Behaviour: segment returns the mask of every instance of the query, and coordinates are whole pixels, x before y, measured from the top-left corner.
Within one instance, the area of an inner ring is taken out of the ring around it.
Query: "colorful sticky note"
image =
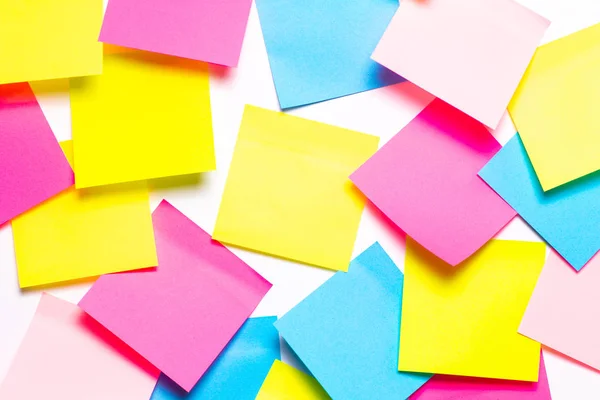
[[[379,244],[375,243],[351,262],[347,273],[338,272],[274,324],[281,335],[333,399],[378,399],[407,398],[429,379],[430,375],[399,372],[397,368],[399,325],[402,303],[403,275]]]
[[[0,70],[0,84],[73,77],[97,74],[102,73],[102,45],[97,39],[103,16],[103,0],[39,0],[37,1],[3,1],[0,5],[0,59],[2,63]]]
[[[274,361],[280,359],[280,348],[279,335],[273,325],[277,317],[260,317],[247,320],[200,380],[188,394],[165,375],[161,375],[150,400],[194,400],[217,399],[254,400]]]
[[[71,186],[74,182],[73,172],[58,143],[31,89],[27,83],[0,86],[0,225],[64,190]]]
[[[330,398],[317,381],[312,377],[278,360],[276,360],[273,364],[255,400],[272,400],[276,399],[295,400],[329,400]]]
[[[543,190],[548,190],[600,169],[600,161],[594,149],[600,144],[597,134],[600,129],[600,122],[595,105],[600,99],[600,84],[597,79],[597,72],[600,67],[600,23],[591,27],[540,47],[536,52],[508,108],[511,116],[520,134]]]
[[[400,6],[372,55],[373,59],[434,95],[488,126],[496,128],[534,53],[549,25],[549,21],[512,0],[481,1],[477,0],[401,0]]]
[[[13,235],[20,288],[28,287],[98,276],[103,274],[151,267],[156,265],[157,261],[148,191],[145,181],[138,184],[123,185],[77,190],[73,187],[41,204],[16,218],[12,221]],[[60,143],[68,160],[72,164],[72,141]]]
[[[436,99],[353,174],[350,178],[360,190],[400,228],[430,251],[451,265],[456,265],[471,255],[489,240],[516,215],[515,211],[482,180],[476,175],[501,147],[484,126],[441,100]]]
[[[554,191],[544,192],[539,183],[519,136],[515,135],[478,174],[505,200],[509,203],[530,226],[577,270],[581,269],[600,248],[600,237],[597,233],[600,222],[600,215],[595,211],[600,200],[600,176],[588,176]]]
[[[206,64],[177,58],[135,51],[105,55],[103,75],[72,79],[70,91],[75,163],[76,185],[79,188],[201,172],[214,169],[215,163],[210,104],[208,70]]]
[[[213,236],[215,240],[314,265],[337,270],[346,270],[350,260],[365,200],[348,179],[348,175],[376,151],[380,138],[252,106],[246,105]]]
[[[144,400],[148,399],[155,385],[159,372],[82,311],[77,306],[43,293],[34,317],[4,380],[0,385],[0,398],[8,400],[30,400],[49,399],[72,400]]]
[[[398,0],[355,0],[351,1],[337,0],[330,1],[312,0],[257,0],[256,4],[275,86],[281,109],[305,105],[365,91],[405,81],[401,77],[372,61],[370,56],[398,6]]]
[[[80,306],[93,317],[184,389],[190,391],[249,316],[272,285],[218,242],[212,241],[210,236],[166,201],[162,201],[153,214],[154,231],[158,256],[158,266],[155,270],[105,275],[100,277],[80,302]]]
[[[518,326],[543,265],[545,256],[545,244],[537,242],[528,242],[493,240],[456,268],[451,268],[409,237],[407,243],[400,341],[399,370],[408,371],[527,381],[537,381],[540,356],[540,344],[517,333]]]

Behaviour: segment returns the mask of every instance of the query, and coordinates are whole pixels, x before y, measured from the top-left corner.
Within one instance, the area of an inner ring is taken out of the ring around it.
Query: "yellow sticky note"
[[[208,66],[204,63],[155,54],[135,51],[105,54],[103,75],[72,79],[70,83],[73,140],[74,144],[76,184],[78,188],[202,172],[215,169],[215,161],[210,103]]]
[[[103,17],[103,0],[9,0],[0,2],[0,84],[71,77],[98,74],[102,73],[102,44],[97,41]]]
[[[407,242],[400,336],[399,370],[406,371],[528,381],[537,381],[539,368],[540,344],[516,332],[543,265],[545,257],[545,247],[544,243],[493,240],[464,262],[455,267],[449,266],[408,237]]]
[[[22,288],[56,283],[96,276],[104,274],[157,266],[157,259],[149,200],[149,194],[145,182],[132,184],[79,190],[72,187],[14,219],[12,224],[19,283]],[[72,142],[61,142],[64,153],[72,165]]]
[[[600,102],[600,81],[597,77],[600,66],[600,24],[598,24],[543,46],[537,50],[508,108],[509,112],[518,131],[543,189],[548,190],[593,172],[600,170],[600,158],[597,150],[600,146],[600,115],[597,109]]]
[[[330,398],[323,388],[320,385],[316,379],[278,360],[275,360],[257,395],[256,400],[329,400]]]
[[[365,200],[347,177],[378,149],[378,137],[344,129],[252,106],[246,106],[240,129],[213,236],[216,240],[273,255],[335,270],[347,270]]]

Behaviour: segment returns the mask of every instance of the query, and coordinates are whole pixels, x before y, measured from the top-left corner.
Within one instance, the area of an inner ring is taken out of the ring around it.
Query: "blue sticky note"
[[[323,387],[334,400],[359,399],[405,399],[427,381],[431,375],[398,371],[399,340],[402,296],[404,276],[379,244],[375,243],[350,263],[348,272],[338,272],[331,278],[275,323],[275,327]]]
[[[589,175],[546,192],[543,191],[518,133],[489,161],[479,173],[480,177],[491,187],[551,246],[574,268],[579,271],[600,248],[600,174]]]
[[[399,5],[398,0],[257,0],[256,3],[276,90],[281,108],[285,109],[309,104],[378,88],[404,81],[401,77],[373,61],[370,57]]]
[[[228,400],[232,399],[241,400],[254,400],[271,366],[276,359],[280,360],[280,350],[279,335],[273,324],[277,317],[260,317],[247,320],[189,394],[165,375],[161,374],[150,400],[205,400],[210,399]]]

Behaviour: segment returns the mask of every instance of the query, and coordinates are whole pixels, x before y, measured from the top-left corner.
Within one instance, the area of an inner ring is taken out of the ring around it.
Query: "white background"
[[[152,209],[164,197],[207,231],[212,233],[244,105],[249,104],[279,110],[255,5],[253,5],[238,69],[211,67],[211,96],[217,164],[217,170],[194,178],[182,177],[176,186],[173,181],[156,183],[152,196]],[[433,98],[409,82],[396,85],[294,110],[291,114],[380,136],[382,145],[411,120]],[[19,291],[10,223],[0,228],[0,381],[3,379],[36,308],[42,290]],[[328,271],[237,249],[231,249],[239,256],[275,285],[254,312],[255,316],[282,315],[333,274]],[[552,395],[555,400],[571,400],[600,399],[600,373],[563,357],[545,348],[544,353]],[[600,21],[600,0],[520,0],[526,5],[552,21],[543,43],[551,41]],[[404,250],[404,235],[384,220],[376,209],[368,205],[362,218],[354,252],[356,256],[375,241],[379,241],[399,266],[403,266]],[[38,83],[33,86],[46,116],[59,141],[71,138],[69,101],[66,81]],[[504,239],[541,240],[529,227],[517,218],[498,235]],[[61,298],[76,303],[89,288],[89,284],[50,288],[45,290]],[[516,132],[507,115],[494,134],[503,145]],[[297,363],[282,345],[284,362]]]

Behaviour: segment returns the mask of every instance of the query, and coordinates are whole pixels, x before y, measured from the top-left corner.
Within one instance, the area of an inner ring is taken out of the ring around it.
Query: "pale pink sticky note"
[[[236,66],[239,58],[252,0],[201,0],[173,2],[172,0],[109,0],[99,38],[101,42],[228,66]]]
[[[166,201],[162,201],[153,214],[153,221],[158,259],[158,268],[151,270],[102,276],[79,303],[83,309],[187,391],[191,389],[253,311],[272,285],[246,264]]]
[[[34,400],[49,399],[72,400],[147,400],[151,395],[159,375],[159,371],[86,314],[77,306],[49,295],[43,294],[32,322],[4,380],[0,385],[0,399],[13,400]]]
[[[600,336],[600,311],[597,307],[600,303],[600,255],[594,256],[582,270],[577,272],[555,252],[551,250],[544,266],[522,320],[518,332],[578,361],[600,370],[600,347],[598,343]]]
[[[0,225],[75,184],[73,172],[58,143],[28,83],[0,85]]]
[[[374,60],[490,127],[495,128],[499,122],[549,24],[548,20],[512,0],[402,0],[396,13],[372,55]]]
[[[516,215],[515,211],[476,174],[501,147],[483,125],[440,100],[436,99],[356,171],[350,177],[357,187],[394,223],[423,246],[451,265],[456,265],[471,255],[489,240]]]

